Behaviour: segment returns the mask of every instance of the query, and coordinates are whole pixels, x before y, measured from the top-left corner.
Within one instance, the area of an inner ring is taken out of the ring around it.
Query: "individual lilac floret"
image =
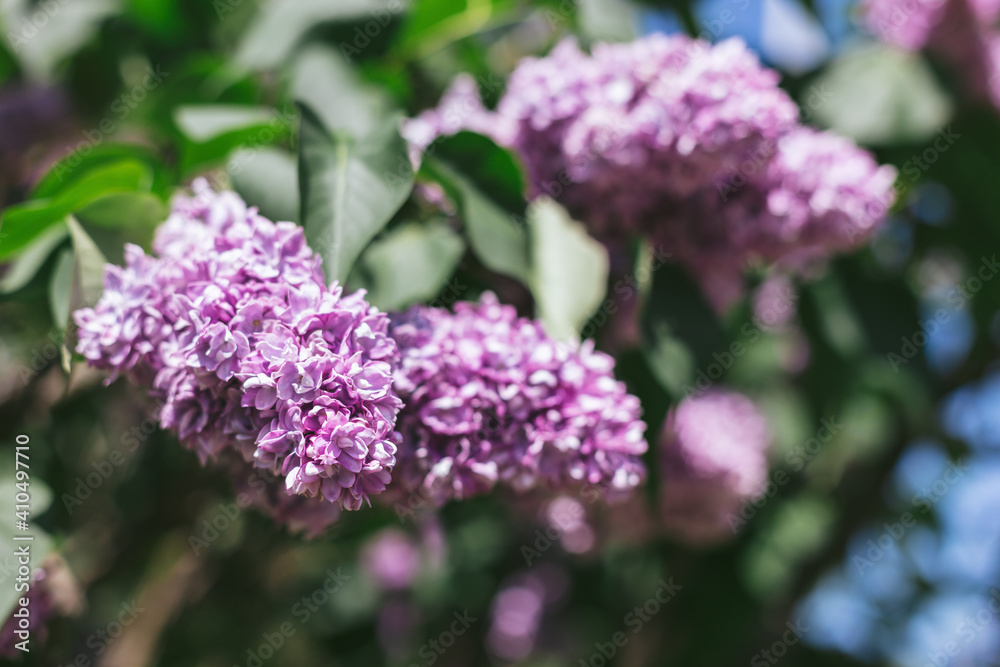
[[[597,484],[609,495],[626,494],[641,483],[646,472],[640,458],[646,449],[638,400],[613,378],[613,358],[595,350],[589,341],[578,347],[558,343],[546,335],[539,323],[518,317],[513,307],[499,304],[495,295],[486,292],[479,303],[458,303],[454,312],[418,306],[393,320],[391,334],[399,345],[403,357],[396,375],[396,388],[407,405],[398,420],[402,441],[399,452],[400,466],[396,473],[404,487],[438,501],[468,498],[502,483],[521,490],[539,486],[557,489]]]
[[[665,425],[660,446],[662,470],[662,502],[663,520],[667,530],[683,541],[696,545],[705,545],[723,541],[735,534],[736,520],[742,505],[761,493],[766,482],[768,450],[771,444],[771,435],[766,421],[749,399],[737,393],[720,390],[713,390],[699,396],[685,399],[670,414]]]
[[[93,309],[78,310],[79,350],[92,365],[112,370],[111,379],[122,373],[151,390],[162,426],[172,431],[205,462],[231,449],[259,467],[281,474],[288,493],[325,499],[352,510],[385,488],[395,461],[394,422],[401,403],[391,388],[393,366],[399,356],[395,344],[387,335],[388,317],[366,304],[363,291],[344,297],[340,286],[325,287],[320,258],[307,246],[302,229],[293,223],[267,221],[232,192],[214,193],[204,181],[197,181],[193,197],[176,197],[169,219],[158,230],[153,244],[160,257],[147,257],[139,247],[127,246],[125,268],[108,266],[103,297]]]

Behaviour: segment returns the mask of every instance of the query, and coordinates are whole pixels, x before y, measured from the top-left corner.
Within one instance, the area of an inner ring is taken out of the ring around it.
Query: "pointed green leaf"
[[[607,251],[600,243],[590,237],[582,225],[571,218],[564,208],[549,198],[544,197],[535,200],[528,208],[528,222],[530,230],[533,261],[531,289],[538,307],[538,315],[550,335],[561,340],[577,339],[584,325],[601,303],[606,292],[609,268]]]
[[[527,236],[522,226],[516,222],[514,216],[503,209],[483,194],[470,180],[442,162],[427,160],[425,164],[426,170],[453,190],[459,201],[460,213],[469,242],[478,259],[490,270],[516,279],[527,285],[530,281]]]
[[[74,274],[75,286],[73,293],[73,309],[92,306],[99,300],[103,289],[103,280],[107,261],[92,239],[74,218],[70,216],[67,223],[72,238],[75,260],[75,270]]]
[[[72,248],[65,248],[59,255],[56,266],[49,283],[49,300],[50,310],[53,320],[58,327],[63,327],[68,320],[72,295],[74,267],[74,254]]]
[[[431,299],[439,294],[453,274],[465,251],[465,245],[461,237],[441,221],[429,221],[423,224],[411,223],[393,230],[372,244],[363,254],[359,264],[365,274],[370,277],[368,301],[385,311],[400,310],[414,303]]]
[[[66,216],[82,209],[101,198],[112,194],[148,190],[152,176],[147,166],[139,162],[126,160],[92,170],[51,197],[27,202],[6,209],[0,224],[0,261],[20,251],[48,229],[62,222]]]
[[[301,104],[299,180],[302,222],[311,246],[322,255],[328,280],[344,282],[358,256],[407,199],[412,188],[413,172],[409,162],[406,143],[399,134],[396,123],[390,122],[380,131],[359,142],[341,135],[331,137],[313,111]]]
[[[226,170],[230,175],[233,189],[241,195],[249,205],[257,206],[263,216],[276,221],[299,221],[299,189],[296,157],[282,149],[263,147],[255,150],[239,151],[233,155]]]
[[[12,293],[26,286],[36,275],[53,251],[65,238],[67,234],[66,226],[57,226],[50,229],[39,237],[20,255],[0,281],[0,294]]]

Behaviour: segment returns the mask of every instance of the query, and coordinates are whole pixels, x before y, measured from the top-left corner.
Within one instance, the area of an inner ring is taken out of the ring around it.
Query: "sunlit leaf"
[[[449,166],[437,161],[427,161],[426,169],[452,189],[459,199],[460,215],[471,247],[483,265],[495,272],[512,277],[527,285],[530,281],[527,235],[524,225],[517,222],[512,214],[506,212],[482,193],[471,181]]]
[[[291,154],[276,148],[265,147],[254,150],[245,150],[235,153],[228,164],[227,171],[230,175],[234,190],[240,194],[249,205],[258,207],[262,215],[276,221],[299,221],[299,189],[296,157]]]
[[[465,251],[465,245],[461,237],[441,221],[430,221],[422,224],[410,223],[393,230],[372,244],[362,256],[360,263],[370,281],[368,298],[371,303],[386,311],[400,310],[414,303],[431,299],[439,294],[453,274]]]
[[[12,293],[26,286],[35,276],[49,257],[54,249],[64,240],[68,232],[64,225],[51,228],[36,239],[11,265],[8,271],[0,282],[0,293]]]
[[[883,45],[871,45],[845,54],[828,67],[812,86],[807,88],[800,101],[807,115],[814,115],[816,121],[863,144],[885,144],[923,141],[933,136],[952,116],[952,102],[940,86],[922,56]]]
[[[583,326],[601,303],[607,288],[609,264],[606,248],[588,235],[581,224],[571,219],[566,210],[550,198],[538,198],[528,207],[528,222],[531,234],[532,270],[531,289],[537,305],[538,315],[550,335],[561,340],[577,339]]]
[[[305,103],[316,113],[331,132],[343,132],[358,138],[363,137],[385,122],[385,117],[390,108],[390,101],[380,89],[362,83],[350,66],[346,63],[342,54],[330,48],[315,46],[305,50],[295,61],[292,77],[292,93],[295,98]]]
[[[246,32],[238,49],[235,59],[238,64],[253,69],[272,69],[286,60],[299,42],[309,30],[322,23],[357,20],[363,18],[371,19],[381,26],[382,22],[377,17],[395,17],[409,4],[401,0],[339,0],[332,2],[325,0],[266,0],[253,22]]]
[[[114,194],[147,190],[150,186],[152,175],[144,164],[132,161],[122,161],[91,170],[85,175],[49,198],[31,201],[7,209],[0,224],[0,260],[11,256],[25,247],[48,229],[62,222],[67,215],[83,209],[103,197]]]
[[[354,262],[365,247],[386,224],[409,196],[413,182],[413,173],[408,161],[407,144],[399,134],[395,123],[387,123],[383,130],[361,141],[341,135],[331,136],[314,112],[303,105],[301,109],[300,159],[299,184],[301,196],[301,217],[311,246],[322,255],[328,280],[345,281]]]

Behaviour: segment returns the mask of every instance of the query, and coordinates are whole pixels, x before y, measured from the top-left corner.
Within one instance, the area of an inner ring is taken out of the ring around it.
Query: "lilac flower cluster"
[[[558,489],[588,484],[601,486],[611,496],[627,493],[642,482],[646,473],[640,457],[646,451],[639,402],[613,376],[613,358],[594,350],[590,341],[575,349],[548,338],[539,323],[518,317],[513,307],[499,304],[495,296],[487,292],[478,303],[456,303],[455,312],[418,306],[393,320],[390,332],[399,345],[402,357],[394,385],[406,404],[398,419],[404,445],[399,452],[400,465],[396,473],[404,488],[441,502],[450,498],[463,499],[484,492],[500,482],[518,491],[539,486]]]
[[[548,57],[523,61],[510,77],[508,86],[494,113],[484,109],[469,78],[460,78],[439,107],[409,122],[405,132],[418,148],[426,147],[435,137],[465,129],[483,132],[516,151],[525,163],[533,196],[547,194],[558,199],[600,239],[610,240],[637,233],[668,241],[670,251],[698,275],[717,304],[724,305],[741,288],[740,273],[751,262],[823,257],[834,251],[856,246],[884,217],[893,196],[894,169],[878,166],[869,154],[845,140],[800,126],[797,106],[778,86],[779,74],[763,67],[740,39],[730,39],[716,45],[678,35],[652,35],[628,44],[597,44],[589,56],[570,39],[559,44]],[[831,181],[825,168],[837,165]],[[716,271],[727,274],[714,281]]]
[[[396,345],[387,335],[388,318],[367,304],[361,291],[345,297],[339,286],[325,287],[320,259],[307,245],[301,228],[290,222],[269,222],[232,192],[214,193],[204,181],[197,181],[193,197],[177,197],[169,218],[158,230],[153,246],[159,257],[147,256],[136,246],[126,246],[125,267],[108,266],[101,302],[74,315],[79,328],[78,350],[94,366],[112,369],[111,380],[123,373],[149,390],[159,404],[158,419],[205,462],[231,450],[253,465],[283,476],[286,493],[326,500],[356,510],[371,496],[384,490],[394,464],[397,436],[392,429],[401,403],[391,388],[393,366],[399,357]]]
[[[747,397],[730,391],[714,390],[704,394],[683,400],[670,414],[665,425],[660,448],[663,480],[662,502],[663,522],[668,531],[685,541],[697,545],[720,542],[734,534],[729,519],[738,513],[743,503],[757,496],[765,487],[767,472],[767,453],[771,443],[771,435],[766,421]]]
[[[865,21],[870,31],[882,41],[910,50],[926,49],[948,62],[960,76],[971,94],[1000,108],[1000,31],[996,27],[1000,14],[1000,0],[865,0],[863,7]]]
[[[786,270],[800,271],[836,252],[849,250],[870,236],[885,217],[894,196],[895,168],[878,165],[872,156],[843,137],[799,126],[781,137],[775,145],[773,157],[766,161],[758,159],[723,180],[721,173],[714,189],[705,189],[686,200],[680,208],[664,210],[663,223],[649,231],[656,243],[672,249],[700,282],[716,306],[723,307],[743,293],[742,269],[750,262],[765,262]]]

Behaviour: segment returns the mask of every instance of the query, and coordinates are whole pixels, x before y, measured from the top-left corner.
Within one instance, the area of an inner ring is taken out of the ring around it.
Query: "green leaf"
[[[465,242],[441,220],[421,224],[411,223],[398,227],[370,245],[359,261],[360,270],[370,277],[368,301],[385,311],[400,310],[414,303],[431,299],[439,294],[453,274],[465,251]]]
[[[278,148],[265,147],[255,150],[246,150],[235,153],[229,163],[227,170],[231,177],[233,189],[240,194],[248,204],[258,207],[262,215],[276,221],[299,221],[299,189],[296,157]]]
[[[321,23],[352,21],[365,18],[371,19],[381,26],[380,17],[397,15],[408,3],[396,0],[297,0],[290,2],[283,0],[267,0],[244,35],[235,58],[236,64],[252,69],[274,69],[288,58],[308,31]]]
[[[686,271],[674,265],[662,262],[655,269],[650,290],[642,316],[642,332],[644,353],[654,374],[661,383],[675,398],[691,389],[692,383],[698,382],[715,359],[714,354],[727,353],[729,347],[716,313],[706,301],[700,288]],[[715,382],[720,377],[710,377],[707,382]]]
[[[147,190],[152,176],[146,165],[133,161],[123,161],[107,166],[93,169],[51,197],[27,202],[7,209],[0,224],[0,261],[18,252],[51,227],[63,221],[67,215],[83,209],[104,196],[124,192]]]
[[[69,318],[72,295],[74,267],[74,251],[70,248],[65,248],[59,255],[56,266],[49,283],[49,298],[50,312],[54,321],[60,328],[64,327]]]
[[[590,39],[596,41],[628,42],[635,39],[640,20],[638,7],[629,0],[579,0],[579,21],[581,33]],[[564,12],[561,4],[558,9],[546,14],[552,24],[557,19],[562,19],[567,22],[573,18],[573,12]]]
[[[175,116],[175,120],[183,130],[187,139],[182,148],[181,171],[186,174],[202,171],[207,167],[225,162],[237,149],[248,150],[258,149],[283,140],[293,133],[295,122],[294,115],[280,110],[236,105],[221,105],[212,107],[187,107]]]
[[[303,102],[316,112],[328,129],[333,132],[344,132],[356,138],[365,137],[383,122],[391,107],[391,100],[378,88],[364,84],[346,62],[342,54],[328,47],[314,46],[306,49],[297,58],[293,69],[292,82],[292,93],[294,98]]]
[[[102,293],[106,262],[105,258],[94,242],[75,219],[71,215],[66,223],[72,237],[75,260],[75,272],[74,277],[75,287],[73,291],[73,310],[91,306],[97,303]]]
[[[86,45],[96,33],[101,23],[119,11],[121,2],[117,0],[76,0],[45,5],[27,0],[9,0],[0,4],[0,13],[7,39],[29,78],[46,81],[54,80],[56,67],[67,57]]]
[[[147,148],[135,145],[106,143],[88,147],[85,154],[83,150],[73,150],[52,165],[33,190],[31,195],[32,199],[52,197],[86,175],[92,170],[123,161],[129,161],[145,163],[151,168],[157,160],[156,156]]]
[[[406,143],[399,134],[395,122],[386,123],[384,129],[362,141],[356,141],[341,135],[334,137],[328,133],[315,113],[304,105],[300,105],[302,115],[299,154],[299,180],[302,221],[311,246],[322,255],[328,280],[345,281],[354,262],[368,244],[384,227],[408,197],[413,185],[413,171],[410,166]]]
[[[168,212],[165,203],[158,197],[150,193],[122,193],[109,195],[98,200],[80,210],[77,215],[81,221],[98,226],[114,228],[135,226],[140,227],[152,227],[165,220]]]
[[[516,279],[527,285],[531,282],[527,241],[527,236],[522,225],[517,222],[515,216],[507,212],[488,198],[468,179],[450,167],[438,161],[426,160],[425,167],[428,172],[452,191],[458,200],[461,216],[470,245],[478,258],[488,269]]]
[[[530,286],[538,308],[537,314],[544,324],[549,335],[561,340],[577,339],[583,326],[601,303],[606,292],[609,269],[607,250],[588,235],[582,225],[572,219],[563,207],[547,197],[537,199],[529,206],[527,218],[531,235],[532,264],[534,269]]]
[[[8,271],[0,282],[0,294],[9,294],[21,289],[33,279],[49,257],[54,249],[66,238],[67,230],[65,226],[57,226],[50,229],[37,238],[12,264]]]
[[[936,80],[933,73],[920,55],[881,45],[871,45],[847,53],[832,63],[807,91],[801,103],[806,114],[813,114],[820,124],[864,144],[920,143],[932,137],[952,116],[952,101]]]
[[[413,13],[403,29],[403,34],[398,40],[398,49],[413,59],[420,59],[430,55],[462,39],[482,32],[497,25],[508,17],[512,8],[516,7],[515,3],[505,0],[438,0],[434,2],[422,2],[416,3]]]
[[[178,128],[192,141],[203,143],[228,133],[256,128],[267,125],[274,116],[274,111],[268,108],[237,105],[200,105],[196,106],[183,106],[174,111],[174,118]]]
[[[518,159],[513,152],[496,144],[491,138],[471,132],[463,131],[452,136],[443,138],[434,143],[434,155],[438,160],[446,163],[475,184],[483,194],[504,208],[520,213],[524,212],[526,200],[525,176]]]

